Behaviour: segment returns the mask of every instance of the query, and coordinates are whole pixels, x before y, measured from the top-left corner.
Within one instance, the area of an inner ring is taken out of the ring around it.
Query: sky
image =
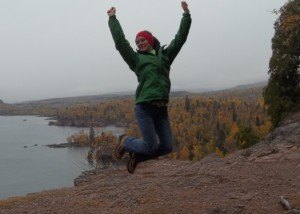
[[[136,49],[134,41],[136,33],[142,30],[149,30],[158,38],[163,45],[168,45],[174,37],[178,29],[182,14],[181,1],[177,0],[81,0],[0,0],[0,99],[7,103],[63,97],[104,94],[109,93],[135,90],[137,86],[137,78],[123,60],[115,48],[108,26],[107,10],[113,5],[116,9],[116,15],[121,24],[126,37],[132,47]],[[274,35],[273,24],[279,16],[271,12],[285,4],[287,0],[187,0],[191,13],[192,23],[188,39],[172,65],[170,77],[172,84],[172,90],[221,89],[263,81],[268,79],[268,63],[272,54],[271,45],[271,40]]]

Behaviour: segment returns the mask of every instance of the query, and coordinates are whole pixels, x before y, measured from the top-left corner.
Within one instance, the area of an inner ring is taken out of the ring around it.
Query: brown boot
[[[116,159],[118,160],[122,159],[123,155],[124,157],[125,151],[125,150],[124,146],[125,140],[129,137],[125,134],[119,136],[119,141],[117,146],[116,146],[114,151]]]
[[[130,154],[130,158],[128,162],[127,163],[127,169],[129,173],[133,174],[137,166],[137,158],[135,153],[130,153],[129,156]]]

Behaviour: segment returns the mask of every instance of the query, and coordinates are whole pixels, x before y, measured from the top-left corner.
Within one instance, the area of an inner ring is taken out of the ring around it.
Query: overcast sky
[[[117,17],[121,23],[124,32],[132,47],[136,48],[134,42],[135,36],[138,31],[146,29],[150,31],[164,44],[169,44],[177,32],[182,14],[181,1],[177,0],[69,0],[0,0],[0,99],[9,103],[32,100],[71,96],[103,94],[105,93],[136,90],[137,80],[116,50],[107,24],[108,18],[106,12],[111,6],[115,6],[117,10]],[[274,34],[273,24],[278,17],[270,11],[280,8],[287,0],[188,0],[188,4],[192,15],[192,24],[189,36],[186,43],[173,63],[171,72],[172,90],[185,89],[217,89],[268,80],[268,64],[272,53],[271,48],[271,40]]]

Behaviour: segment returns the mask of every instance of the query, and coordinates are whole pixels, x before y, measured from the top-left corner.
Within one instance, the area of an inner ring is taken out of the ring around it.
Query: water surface
[[[0,199],[18,195],[23,195],[28,193],[57,188],[73,186],[73,180],[84,171],[92,168],[85,159],[86,154],[89,148],[51,148],[44,146],[49,144],[66,143],[66,138],[71,135],[80,131],[83,128],[66,127],[48,126],[49,121],[42,117],[26,116],[0,116]],[[120,134],[124,130],[111,126],[102,130],[105,131],[111,130],[116,134]],[[96,132],[102,132],[96,128]]]

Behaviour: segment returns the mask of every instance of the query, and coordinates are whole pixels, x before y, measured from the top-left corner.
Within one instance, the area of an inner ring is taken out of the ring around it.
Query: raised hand
[[[184,0],[183,2],[182,0],[181,5],[185,13],[190,13],[189,8],[188,10],[188,5]]]
[[[112,16],[116,14],[116,10],[115,7],[111,7],[107,12],[108,16]]]

